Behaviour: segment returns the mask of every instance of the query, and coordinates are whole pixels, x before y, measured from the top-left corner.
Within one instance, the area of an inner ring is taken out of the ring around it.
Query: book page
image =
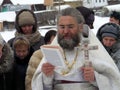
[[[47,61],[48,62],[53,65],[55,66],[59,66],[64,67],[65,66],[62,55],[61,54],[59,49],[57,48],[50,48],[46,47],[48,48],[44,47],[41,47],[41,50],[44,56]]]

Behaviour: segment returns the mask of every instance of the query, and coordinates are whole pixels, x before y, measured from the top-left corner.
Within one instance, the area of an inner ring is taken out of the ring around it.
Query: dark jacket
[[[35,15],[32,11],[27,9],[24,9],[19,12],[18,13],[16,17],[15,24],[16,32],[15,33],[15,37],[20,36],[25,36],[29,41],[31,45],[31,46],[34,50],[34,51],[39,49],[42,44],[43,46],[44,42],[44,37],[42,36],[41,35],[39,31],[37,29],[37,20]],[[19,18],[18,18],[21,13],[23,12],[26,11],[30,12],[33,16],[33,17],[35,20],[35,24],[33,26],[33,33],[30,35],[25,35],[22,31],[20,27],[18,22],[19,20]],[[13,42],[15,38],[13,38],[8,41],[8,42],[12,48],[12,46]]]
[[[116,43],[111,47],[111,51],[110,54],[117,66],[120,72],[120,40],[118,40],[117,43]]]
[[[3,48],[3,54],[0,60],[0,90],[13,90],[13,67],[14,61],[13,52],[11,48],[10,49],[9,45],[5,44]]]
[[[120,28],[117,24],[111,23],[107,23],[103,25],[102,25],[99,29],[97,33],[97,37],[100,41],[102,44],[102,37],[104,32],[107,36],[108,33],[110,36],[110,33],[114,35],[116,35],[117,38],[116,37],[117,42],[110,47],[104,46],[107,51],[114,61],[120,71]],[[116,30],[115,30],[110,27],[110,29],[108,30],[104,27],[108,25],[113,25],[113,28],[114,26]],[[103,30],[103,28],[104,28],[104,29]],[[115,33],[116,31],[116,34]]]
[[[28,65],[28,63],[32,54],[33,54],[33,50],[31,47],[30,52],[25,58],[21,60],[20,58],[15,55],[14,56],[15,60],[14,69],[14,90],[25,90],[25,82],[26,72]]]

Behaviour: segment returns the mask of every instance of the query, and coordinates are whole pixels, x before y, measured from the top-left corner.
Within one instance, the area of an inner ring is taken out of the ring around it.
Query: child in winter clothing
[[[15,61],[14,70],[14,81],[15,85],[14,83],[15,89],[16,90],[25,90],[25,80],[26,72],[28,65],[28,63],[32,54],[33,54],[33,50],[30,45],[29,41],[27,40],[28,39],[22,36],[15,38],[14,42],[13,43],[14,57]]]

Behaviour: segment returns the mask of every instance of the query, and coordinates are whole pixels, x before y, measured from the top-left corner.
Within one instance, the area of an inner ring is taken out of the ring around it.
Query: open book
[[[52,46],[48,46],[46,45],[41,47],[41,52],[42,50],[43,55],[47,61],[48,62],[53,65],[59,67],[57,66],[64,67],[65,67],[64,61],[61,53],[59,47],[58,49],[58,45],[57,47],[55,46],[56,47]]]

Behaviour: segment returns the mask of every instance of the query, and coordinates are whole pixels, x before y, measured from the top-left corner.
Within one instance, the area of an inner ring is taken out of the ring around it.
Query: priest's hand
[[[83,75],[84,79],[87,81],[91,82],[95,81],[95,76],[93,67],[89,66],[91,67],[82,67]]]
[[[42,71],[46,76],[50,76],[54,74],[54,72],[55,66],[54,66],[49,63],[44,63],[42,66]]]

